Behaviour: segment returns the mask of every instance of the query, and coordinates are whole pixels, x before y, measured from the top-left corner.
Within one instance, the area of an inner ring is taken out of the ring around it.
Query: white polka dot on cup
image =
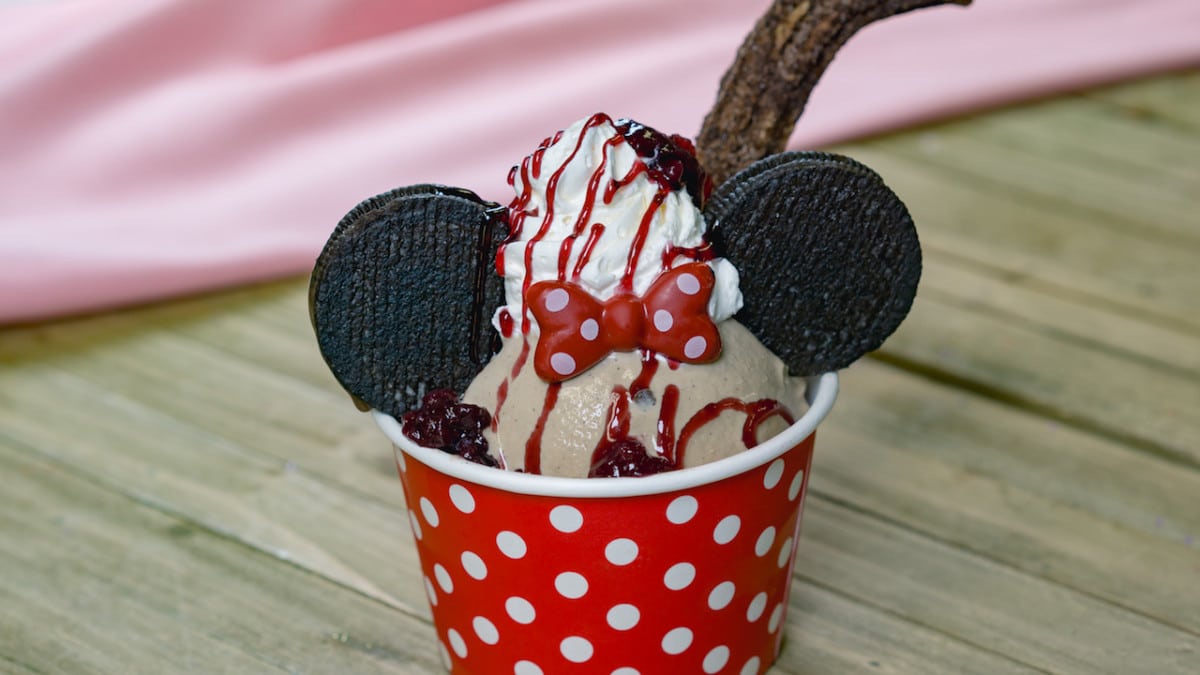
[[[772,526],[767,526],[762,532],[756,541],[755,546],[755,552],[756,556],[761,557],[765,556],[770,550],[776,535],[776,529]]]
[[[586,662],[592,658],[594,651],[592,644],[585,638],[580,636],[572,636],[564,639],[560,644],[560,652],[564,658],[574,663],[582,663]]]
[[[434,576],[442,590],[447,593],[452,593],[454,588],[452,579],[447,569],[440,564],[434,564]]]
[[[703,355],[707,348],[708,344],[706,339],[701,336],[693,336],[684,344],[684,354],[687,358],[694,359],[698,358]]]
[[[544,671],[535,663],[527,660],[520,660],[514,664],[513,675],[544,675]]]
[[[409,510],[408,514],[410,522],[415,538],[420,542],[423,538],[423,531],[417,518],[415,513]]]
[[[779,603],[773,609],[768,621],[768,629],[770,633],[774,633],[779,627],[783,614],[783,604]]]
[[[795,475],[789,486],[788,495],[789,500],[795,500],[797,496],[798,496],[802,486],[804,474],[803,470],[799,470]]]
[[[472,621],[472,626],[476,634],[483,643],[491,645],[496,645],[499,641],[499,633],[497,627],[491,621],[484,617],[480,616],[476,616]]]
[[[432,582],[427,575],[423,578],[428,599],[429,599],[431,606],[437,607],[438,602],[438,598]]]
[[[691,645],[694,637],[692,631],[685,627],[677,627],[667,632],[662,639],[661,646],[665,653],[675,655],[680,654],[687,650]]]
[[[583,517],[580,511],[572,506],[564,505],[560,505],[551,510],[549,517],[551,523],[554,528],[560,532],[565,533],[573,533],[579,530],[583,524]]]
[[[615,630],[622,631],[626,631],[635,627],[640,619],[640,610],[635,606],[631,604],[618,604],[609,609],[606,615],[606,620],[609,626]]]
[[[711,675],[719,672],[727,665],[730,655],[730,649],[723,644],[712,649],[705,655],[702,666],[704,673]]]
[[[496,544],[500,551],[507,557],[514,560],[523,558],[527,552],[527,546],[523,538],[514,532],[508,531],[502,531],[496,535]]]
[[[488,572],[487,567],[482,558],[473,552],[469,551],[464,551],[460,557],[463,568],[469,576],[477,580],[482,580],[486,578]]]
[[[637,558],[638,552],[638,547],[635,541],[625,538],[619,538],[611,541],[605,548],[605,556],[608,561],[614,565],[623,566],[630,564]]]
[[[419,498],[419,507],[426,521],[430,526],[435,528],[439,525],[440,517],[433,503],[426,497]]]
[[[578,599],[583,597],[588,592],[588,580],[582,575],[575,572],[563,572],[556,577],[554,581],[554,585],[559,594],[568,599]]]
[[[455,654],[464,659],[468,653],[465,641],[459,632],[451,627],[447,632],[448,641]]]
[[[468,489],[461,485],[455,484],[449,488],[449,496],[452,503],[460,512],[467,514],[472,513],[475,509],[475,501],[473,496]]]
[[[511,596],[505,602],[505,611],[512,620],[520,624],[527,625],[533,622],[536,617],[536,612],[534,607],[529,601],[522,597],[518,596]]]
[[[768,490],[772,489],[779,483],[785,468],[785,461],[781,458],[775,460],[768,468],[764,474],[763,483],[764,488]]]
[[[670,567],[664,575],[664,584],[668,589],[677,591],[686,588],[694,581],[696,574],[696,569],[692,564],[685,562],[681,562]]]
[[[762,615],[765,609],[768,598],[766,592],[759,592],[752,600],[748,606],[746,614],[747,621],[752,623],[758,620]]]
[[[610,675],[641,675],[640,671],[634,668],[630,667],[620,667],[613,671]]]
[[[744,665],[740,672],[740,675],[757,675],[761,666],[761,661],[759,657],[755,656],[749,659]]]
[[[741,519],[736,515],[730,515],[719,521],[713,532],[713,538],[715,542],[722,545],[727,544],[733,540],[739,532],[741,525]]]
[[[715,586],[710,593],[708,599],[708,606],[714,610],[721,610],[728,606],[732,600],[736,589],[735,585],[730,581],[725,581]]]
[[[785,567],[790,559],[793,539],[790,537],[782,543],[777,559],[777,566],[781,569]]]
[[[674,524],[684,524],[691,520],[697,512],[698,508],[698,503],[696,499],[689,495],[683,495],[673,500],[667,507],[666,514],[668,521]]]

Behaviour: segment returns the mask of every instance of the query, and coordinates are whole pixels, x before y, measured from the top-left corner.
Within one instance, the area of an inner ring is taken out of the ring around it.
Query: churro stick
[[[733,63],[722,78],[716,103],[705,119],[697,140],[700,160],[716,185],[756,160],[783,151],[813,88],[839,48],[858,30],[871,22],[915,9],[950,3],[965,5],[971,0],[776,0],[745,39]]]

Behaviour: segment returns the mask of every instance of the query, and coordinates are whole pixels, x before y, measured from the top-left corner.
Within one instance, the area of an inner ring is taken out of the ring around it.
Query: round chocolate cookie
[[[311,277],[309,298],[311,317],[322,354],[336,378],[362,408],[374,408],[396,416],[419,405],[424,392],[444,387],[461,392],[496,350],[498,338],[488,323],[492,310],[503,303],[503,281],[491,268],[498,246],[507,234],[504,208],[463,189],[421,184],[391,191],[362,202],[341,220],[318,258]]]
[[[714,250],[737,266],[745,305],[736,317],[786,363],[792,375],[809,375],[840,369],[877,347],[898,327],[912,305],[921,271],[921,254],[916,231],[906,207],[874,171],[849,158],[831,153],[789,152],[762,159],[731,177],[714,192],[705,211]]]

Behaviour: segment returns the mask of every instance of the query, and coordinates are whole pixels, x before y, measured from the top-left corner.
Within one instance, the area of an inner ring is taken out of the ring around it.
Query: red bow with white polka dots
[[[710,266],[702,263],[689,263],[662,273],[641,298],[631,293],[618,295],[604,302],[598,300],[575,284],[559,281],[545,281],[534,284],[526,291],[525,300],[541,332],[534,355],[535,372],[543,379],[552,383],[568,379],[588,369],[611,352],[643,348],[686,363],[701,363],[715,360],[721,352],[720,336],[707,311],[707,304],[716,281]]]

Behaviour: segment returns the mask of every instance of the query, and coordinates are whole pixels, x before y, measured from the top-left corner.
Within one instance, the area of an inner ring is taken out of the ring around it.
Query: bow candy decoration
[[[561,281],[546,281],[533,284],[526,292],[526,303],[537,322],[541,333],[534,354],[534,368],[539,377],[551,383],[561,382],[586,370],[614,351],[629,351],[640,348],[660,353],[675,360],[690,363],[703,363],[715,360],[721,353],[720,336],[706,309],[715,283],[714,273],[708,265],[696,261],[661,273],[641,299],[629,292],[601,302],[575,284]]]

